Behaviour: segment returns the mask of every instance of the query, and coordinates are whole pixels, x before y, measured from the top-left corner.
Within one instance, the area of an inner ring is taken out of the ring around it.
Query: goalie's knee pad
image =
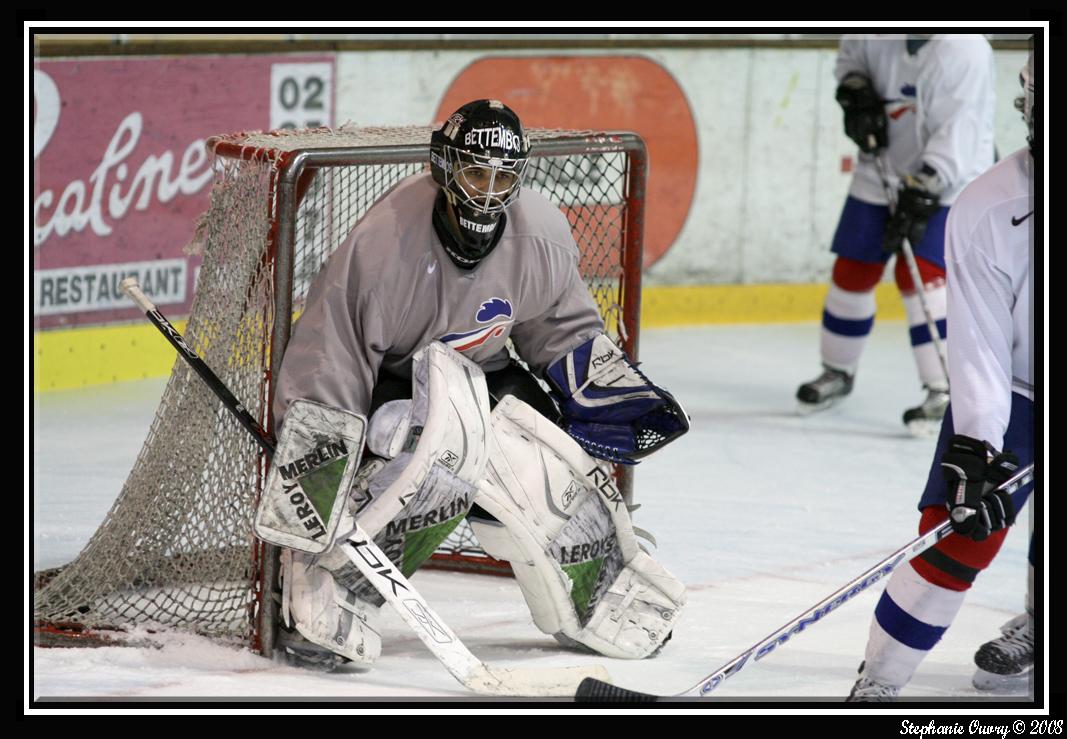
[[[413,362],[411,400],[400,399],[384,403],[371,418],[367,438],[368,450],[387,461],[381,470],[367,480],[359,506],[359,523],[372,537],[401,514],[417,495],[442,485],[468,491],[484,475],[489,427],[489,399],[484,375],[477,365],[439,342],[434,342],[418,353]]]
[[[479,485],[476,503],[498,520],[468,519],[480,543],[490,555],[510,562],[537,627],[566,644],[577,643],[610,657],[643,658],[657,652],[671,633],[685,599],[685,586],[638,547],[626,504],[606,469],[584,452],[574,440],[527,405],[510,396],[503,399],[492,414],[493,440],[486,479]]]
[[[367,433],[368,459],[355,477],[345,514],[354,518],[404,575],[410,577],[462,520],[474,502],[475,484],[484,476],[489,425],[488,397],[483,376],[477,366],[442,345],[432,345],[427,353],[418,355],[413,368],[412,399],[398,399],[383,403],[370,420]],[[382,597],[374,591],[342,552],[335,547],[321,555],[319,563],[332,570],[350,588],[376,604]],[[353,526],[340,524],[340,531],[352,530]]]
[[[378,625],[380,606],[366,600],[337,579],[334,572],[329,569],[315,556],[293,550],[283,550],[281,558],[282,596],[282,620],[287,627],[293,628],[308,641],[356,663],[367,666],[373,663],[381,651],[380,629]]]

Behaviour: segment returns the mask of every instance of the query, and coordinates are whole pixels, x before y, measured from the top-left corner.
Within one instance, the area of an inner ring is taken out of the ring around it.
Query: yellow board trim
[[[169,375],[176,359],[175,351],[154,326],[144,323],[35,332],[33,351],[34,392],[75,388]],[[641,328],[654,328],[702,324],[810,322],[820,321],[828,285],[824,284],[762,284],[752,285],[650,286],[643,288]],[[879,319],[904,319],[905,313],[896,285],[883,281],[876,289]],[[187,321],[175,321],[178,331],[185,331]]]
[[[95,385],[169,375],[177,358],[176,351],[154,325],[146,323],[34,332],[33,358],[34,392],[77,388]],[[184,331],[188,321],[175,321],[174,325],[180,331]]]
[[[689,325],[729,323],[771,323],[820,321],[829,284],[760,284],[748,285],[647,286],[642,290],[641,328],[654,328]],[[875,290],[879,318],[885,320],[905,319],[905,310],[895,283],[883,281]]]

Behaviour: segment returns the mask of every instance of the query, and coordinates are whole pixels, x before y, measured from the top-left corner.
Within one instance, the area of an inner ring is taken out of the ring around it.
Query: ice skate
[[[846,396],[852,391],[854,377],[848,373],[824,365],[824,372],[817,378],[800,386],[797,391],[798,411],[802,416],[827,409]]]
[[[279,625],[276,647],[278,652],[284,655],[285,660],[289,665],[319,672],[330,672],[349,662],[350,660],[325,648],[311,642],[303,637],[298,631]]]
[[[984,644],[977,651],[974,658],[977,669],[972,681],[975,688],[981,690],[1027,690],[1031,684],[1034,660],[1034,631],[1033,617],[1028,613],[1023,613],[1009,621],[1001,628],[1002,636]]]
[[[859,677],[845,702],[892,702],[897,700],[900,691],[899,687],[875,681],[865,677]]]
[[[949,402],[949,394],[947,390],[930,388],[929,386],[923,386],[927,391],[927,397],[919,406],[906,410],[903,415],[903,421],[911,434],[918,438],[925,438],[936,437],[940,431],[943,418]]]

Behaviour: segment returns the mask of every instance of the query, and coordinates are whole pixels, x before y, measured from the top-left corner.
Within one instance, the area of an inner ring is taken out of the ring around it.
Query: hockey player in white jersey
[[[1034,431],[1031,347],[1033,332],[1030,313],[1032,302],[1034,94],[1032,53],[1021,75],[1024,93],[1018,104],[1029,126],[1031,146],[1012,153],[967,187],[949,213],[946,235],[948,324],[952,337],[949,362],[952,395],[925,490],[920,501],[920,532],[926,532],[951,518],[954,533],[908,564],[895,571],[876,607],[860,677],[849,696],[854,701],[893,700],[953,621],[978,573],[989,565],[1033,488],[1032,482],[1011,496],[991,490],[1033,459]],[[1033,662],[1033,543],[1031,539],[1029,588],[1026,613],[1006,624],[1003,637],[982,646],[974,657],[979,669],[974,681],[976,688],[995,688],[1015,679],[1025,690]]]
[[[671,395],[645,378],[605,334],[603,320],[578,270],[579,254],[565,216],[539,193],[521,187],[531,145],[516,114],[499,101],[479,100],[460,107],[431,138],[430,172],[403,179],[368,211],[315,279],[282,363],[273,409],[283,429],[286,410],[295,399],[306,399],[369,417],[368,452],[353,489],[350,512],[407,576],[425,560],[465,514],[487,553],[510,562],[537,626],[563,643],[618,657],[641,658],[656,653],[669,637],[684,599],[684,587],[637,546],[627,509],[601,460],[629,465],[686,432],[689,420]],[[280,647],[296,661],[330,668],[347,661],[369,666],[381,651],[376,615],[382,600],[343,556],[284,550],[282,557],[283,596]],[[453,445],[422,452],[434,418],[444,418]],[[412,499],[389,500],[398,479],[419,491]],[[531,371],[509,357],[508,339]],[[546,380],[552,395],[543,390],[534,375]],[[484,447],[487,459],[473,459]]]
[[[904,422],[915,435],[935,434],[948,400],[948,383],[928,323],[934,322],[941,339],[945,340],[945,308],[944,229],[948,209],[965,185],[994,163],[993,127],[994,106],[992,50],[981,35],[935,35],[928,37],[879,35],[843,37],[834,72],[839,83],[835,97],[844,110],[845,133],[860,146],[858,161],[831,247],[837,256],[823,311],[820,350],[824,373],[797,388],[798,408],[802,414],[825,408],[851,393],[861,355],[876,315],[874,291],[891,256],[898,254],[894,275],[904,302],[919,379],[927,394],[923,403],[904,412]],[[910,242],[923,284],[930,322],[901,252],[905,238]],[[891,214],[886,188],[895,189],[895,210]]]

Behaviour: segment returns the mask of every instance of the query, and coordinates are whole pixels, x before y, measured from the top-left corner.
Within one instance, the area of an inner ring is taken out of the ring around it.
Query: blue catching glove
[[[546,375],[561,410],[564,428],[591,456],[617,463],[633,464],[687,432],[689,428],[688,416],[670,393],[650,382],[606,335],[600,334],[548,367]]]

